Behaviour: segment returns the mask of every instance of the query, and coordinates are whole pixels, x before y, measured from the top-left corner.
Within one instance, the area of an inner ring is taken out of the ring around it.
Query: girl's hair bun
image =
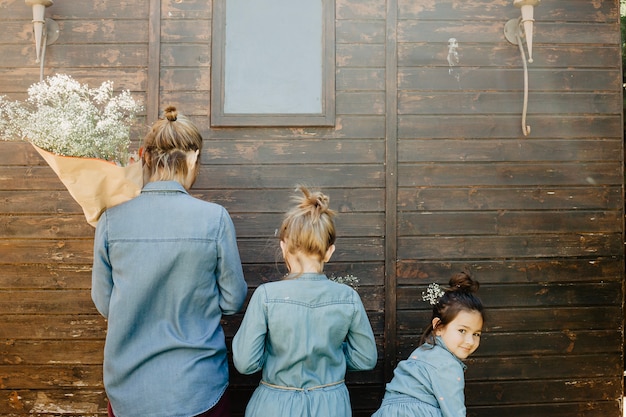
[[[313,219],[318,219],[323,214],[327,214],[332,217],[335,213],[329,207],[329,197],[318,191],[311,192],[305,186],[298,186],[297,190],[302,191],[303,197],[297,198],[299,201],[299,207],[304,210],[312,212]]]
[[[177,120],[177,110],[175,106],[171,106],[166,107],[164,112],[165,114],[166,119],[172,122]]]
[[[479,288],[479,282],[473,280],[468,272],[456,272],[451,278],[449,282],[449,291],[458,291],[468,293],[476,293]]]

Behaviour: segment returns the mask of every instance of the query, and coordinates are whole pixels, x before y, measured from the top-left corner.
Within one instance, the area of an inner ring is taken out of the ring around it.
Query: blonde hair
[[[164,117],[155,122],[150,131],[144,138],[142,158],[144,166],[144,172],[149,181],[161,181],[174,180],[183,183],[188,174],[187,153],[191,151],[202,151],[202,138],[196,126],[185,116],[178,113],[175,106],[169,106],[165,109]],[[198,161],[196,165],[196,175],[200,165],[198,156]]]
[[[320,192],[312,192],[303,186],[298,186],[296,190],[301,192],[303,196],[296,196],[292,199],[296,204],[286,214],[279,230],[278,237],[285,245],[285,250],[289,253],[294,254],[299,251],[306,255],[314,256],[322,263],[329,248],[336,242],[336,232],[333,218],[336,213],[329,208],[329,197]]]

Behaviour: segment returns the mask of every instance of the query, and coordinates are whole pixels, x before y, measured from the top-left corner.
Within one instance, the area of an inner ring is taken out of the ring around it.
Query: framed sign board
[[[213,9],[211,99],[211,126],[332,126],[335,122],[335,45],[334,0],[214,0]]]

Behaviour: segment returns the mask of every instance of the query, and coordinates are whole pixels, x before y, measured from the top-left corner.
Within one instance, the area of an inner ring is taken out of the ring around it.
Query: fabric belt
[[[265,385],[272,388],[287,390],[298,391],[308,391],[320,389],[334,386],[342,384],[346,381],[342,380],[336,382],[315,386],[307,388],[302,388],[283,386],[272,384],[265,381],[261,380],[261,384]]]

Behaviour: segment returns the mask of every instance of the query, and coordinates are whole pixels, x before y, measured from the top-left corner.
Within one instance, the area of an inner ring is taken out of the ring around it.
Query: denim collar
[[[155,182],[150,182],[144,185],[143,190],[142,188],[142,193],[147,192],[182,192],[188,195],[188,192],[179,182],[175,181],[153,181]]]
[[[327,276],[323,273],[302,273],[298,274],[294,273],[295,274],[287,274],[284,279],[291,280],[300,280],[315,281],[328,280]]]

